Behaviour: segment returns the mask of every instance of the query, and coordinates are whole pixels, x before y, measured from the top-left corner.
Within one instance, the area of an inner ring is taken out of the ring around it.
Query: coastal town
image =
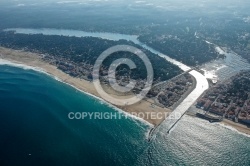
[[[201,109],[205,111],[207,113],[206,114],[219,116],[219,117],[228,119],[237,123],[241,123],[246,125],[250,125],[250,72],[248,71],[242,71],[242,72],[222,83],[218,83],[218,84],[210,88],[201,99],[198,100],[196,107]]]
[[[153,87],[147,95],[147,99],[153,99],[153,104],[157,105],[163,108],[165,107],[173,110],[178,104],[181,100],[185,98],[184,96],[189,94],[193,89],[195,85],[195,80],[189,73],[185,72],[169,80],[160,83],[160,79],[153,82]],[[42,59],[46,62],[57,67],[59,69],[73,77],[75,77],[89,81],[92,81],[93,69],[93,65],[84,62],[76,63],[65,58],[60,57],[56,56],[52,56],[43,54]],[[130,80],[130,71],[126,71],[124,75],[116,74],[120,72],[114,70],[117,83],[122,86],[126,86]],[[100,76],[101,74],[100,80],[102,84],[109,85],[108,68],[103,66],[102,66],[100,70]],[[135,94],[139,94],[142,89],[144,88],[146,80],[138,79],[136,82],[135,87],[133,88],[131,93]]]
[[[190,79],[189,71],[184,72],[176,65],[171,63],[140,45],[136,45],[131,42],[123,40],[115,41],[92,37],[82,37],[82,38],[62,36],[54,36],[38,34],[30,35],[20,34],[16,34],[13,32],[8,32],[0,38],[0,42],[2,39],[3,52],[11,52],[14,50],[20,50],[17,54],[27,56],[32,59],[28,54],[32,53],[36,54],[38,60],[34,60],[35,66],[43,65],[47,64],[60,71],[53,71],[48,68],[50,74],[61,72],[62,78],[58,77],[63,81],[75,86],[83,91],[99,96],[92,84],[93,76],[95,73],[93,69],[95,62],[101,53],[111,46],[124,44],[134,46],[144,52],[151,62],[154,72],[154,77],[152,87],[158,89],[159,94],[153,95],[149,92],[147,96],[141,101],[131,106],[122,107],[123,111],[130,112],[158,112],[167,113],[173,111],[186,97],[196,86],[195,80],[194,78]],[[146,67],[142,62],[139,57],[135,56],[131,53],[124,52],[120,52],[110,55],[102,64],[99,73],[100,82],[104,91],[112,96],[120,98],[125,98],[129,96],[136,96],[145,88],[145,84],[147,77]],[[126,86],[133,79],[136,83],[134,88],[128,92],[118,92],[110,86],[109,69],[112,62],[119,57],[124,57],[130,59],[135,63],[136,67],[135,69],[130,70],[127,65],[121,65],[116,68],[115,75],[115,81],[121,86]],[[161,123],[165,118],[163,117],[159,119],[153,119],[147,118],[146,120],[155,125]],[[22,61],[27,59],[21,59],[17,57],[11,57],[18,61]],[[38,65],[35,61],[40,61]],[[10,47],[12,50],[5,49]],[[90,44],[82,44],[84,43],[92,43]],[[13,35],[15,40],[12,40]],[[167,104],[167,98],[169,102]]]
[[[70,60],[66,58],[57,56],[53,56],[46,54],[48,55],[43,54],[42,57],[43,60],[48,63],[55,66],[59,69],[68,74],[71,76],[76,77],[90,81],[92,80],[92,74],[91,74],[93,69],[93,65],[92,65],[82,62],[77,63]]]
[[[98,0],[0,0],[0,166],[107,166],[250,166],[250,0]]]
[[[95,74],[93,70],[93,65],[84,62],[76,63],[67,59],[59,57],[56,57],[48,55],[43,55],[43,60],[55,66],[59,69],[73,77],[78,77],[76,78],[84,79],[88,81],[92,81],[93,75],[94,74]],[[113,71],[115,74],[116,80],[119,85],[124,86],[128,84],[130,79],[129,72],[129,71],[122,75],[116,74],[119,72]],[[100,80],[102,84],[108,85],[109,83],[109,79],[108,74],[109,70],[106,66],[101,66],[100,71]],[[145,84],[145,80],[141,79],[137,79],[136,82],[135,88],[133,90],[134,93],[139,93],[141,89],[143,89]]]
[[[13,32],[6,32],[0,39],[3,40],[2,45],[5,47],[23,51],[37,53],[42,61],[55,67],[67,75],[80,80],[81,81],[91,83],[95,72],[93,69],[94,64],[98,56],[106,49],[115,44],[128,44],[140,48],[148,57],[152,64],[154,71],[154,78],[152,88],[143,100],[150,105],[148,109],[152,111],[166,110],[171,111],[175,110],[182,102],[196,87],[196,78],[190,73],[193,69],[204,76],[204,71],[200,70],[199,66],[194,67],[184,72],[179,69],[176,65],[170,63],[163,58],[138,45],[123,40],[115,41],[91,37],[85,37],[81,38],[61,36],[48,36],[40,34],[27,35],[23,34],[16,34]],[[145,66],[137,58],[125,53],[118,53],[109,57],[108,61],[104,61],[99,71],[100,81],[105,91],[108,93],[119,97],[134,96],[140,93],[144,87],[146,80],[145,73]],[[217,115],[216,118],[212,117],[213,121],[220,121],[224,118],[232,119],[233,121],[245,123],[248,121],[247,112],[246,110],[244,114],[244,108],[238,109],[237,105],[233,107],[228,108],[230,103],[223,102],[222,105],[224,104],[225,109],[223,110],[222,106],[218,106],[221,95],[219,89],[218,94],[214,99],[213,96],[205,96],[198,101],[197,107],[206,110],[206,118],[212,114]],[[130,92],[120,93],[115,92],[110,85],[109,66],[117,57],[125,57],[131,59],[135,62],[137,68],[133,70],[130,69],[121,65],[113,71],[115,78],[110,78],[115,80],[121,86],[127,86],[132,78],[136,83],[134,88]],[[218,86],[220,85],[211,86],[211,90]],[[216,107],[222,108],[221,113]],[[82,43],[91,43],[91,45],[88,44],[82,45]],[[67,83],[68,77],[63,81]],[[53,45],[52,49],[49,47]]]
[[[195,79],[189,74],[185,72],[186,73],[184,73],[173,78],[169,80],[155,85],[151,90],[147,96],[151,98],[154,98],[155,102],[156,103],[157,103],[172,110],[176,107],[183,97],[183,100],[185,98],[184,96],[188,95],[194,88],[195,86]]]

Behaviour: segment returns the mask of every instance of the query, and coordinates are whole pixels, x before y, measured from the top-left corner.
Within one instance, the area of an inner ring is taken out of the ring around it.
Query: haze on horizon
[[[131,8],[150,7],[158,10],[175,11],[179,10],[186,11],[198,10],[201,12],[206,12],[208,13],[217,12],[219,13],[226,10],[228,11],[242,12],[250,7],[250,1],[246,0],[223,0],[219,1],[215,0],[201,0],[203,1],[197,0],[157,0],[153,1],[149,0],[44,0],[40,1],[34,0],[12,0],[10,1],[6,0],[2,0],[0,4],[8,6],[17,7],[31,6],[56,5],[61,6],[65,5],[69,6],[76,5],[83,5],[81,6],[87,5],[98,6],[105,5],[107,8],[107,5],[119,5],[126,6]]]

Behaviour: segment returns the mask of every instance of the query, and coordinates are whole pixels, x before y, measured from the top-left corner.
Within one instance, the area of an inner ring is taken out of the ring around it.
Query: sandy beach
[[[58,78],[64,82],[69,84],[76,88],[85,92],[101,98],[97,92],[92,82],[87,81],[83,79],[73,77],[61,71],[57,67],[47,63],[47,62],[43,61],[40,55],[35,53],[27,52],[20,50],[16,50],[0,47],[0,58],[14,63],[21,64],[42,69],[44,71],[49,74]],[[118,108],[122,109],[122,110],[148,122],[153,125],[156,126],[162,122],[166,117],[167,114],[172,111],[169,109],[160,107],[156,105],[152,105],[152,103],[148,100],[145,99],[135,104],[128,106],[115,106]],[[223,120],[221,123],[226,126],[232,127],[241,132],[250,135],[250,130],[247,126],[227,120]],[[104,89],[110,94],[115,97],[120,98],[127,98],[130,96],[123,96],[115,93],[111,88],[104,85]],[[159,113],[163,118],[156,118],[155,115]],[[187,114],[191,116],[196,116],[192,113],[188,112]]]
[[[97,92],[93,84],[93,83],[83,79],[73,77],[65,73],[60,70],[55,66],[43,61],[40,55],[35,53],[27,52],[21,50],[17,50],[9,49],[2,47],[0,47],[0,58],[14,63],[21,64],[41,69],[47,73],[51,75],[56,77],[64,82],[69,84],[76,88],[85,92],[101,98],[99,94]],[[138,117],[139,118],[144,120],[155,126],[162,122],[165,118],[167,113],[171,112],[171,110],[154,105],[153,105],[149,102],[145,100],[143,100],[133,105],[128,106],[118,107],[119,108],[126,112]],[[118,98],[122,98],[125,96],[115,95],[115,93],[110,92],[111,95]],[[160,119],[155,117],[155,115],[159,113],[161,113],[158,115],[165,115],[160,117]],[[127,98],[128,96],[124,97]]]
[[[225,127],[230,126],[228,127],[233,127],[234,128],[240,132],[250,135],[250,128],[248,126],[238,123],[236,123],[232,121],[225,119],[221,122],[224,126],[225,124]]]
[[[237,130],[239,132],[246,134],[250,136],[250,128],[248,126],[238,123],[236,123],[227,119],[225,119],[221,122],[215,122],[218,123],[223,126],[229,129]],[[193,117],[199,118],[197,117],[196,116],[194,111],[190,112],[192,111],[188,111],[186,114]],[[195,108],[195,106],[191,106],[194,108]]]

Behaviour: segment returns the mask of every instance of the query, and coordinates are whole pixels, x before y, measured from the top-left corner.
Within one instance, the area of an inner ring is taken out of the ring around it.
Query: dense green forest
[[[139,40],[144,43],[175,59],[182,62],[183,63],[192,66],[199,65],[205,63],[214,59],[218,58],[220,56],[216,52],[213,45],[211,45],[207,44],[204,40],[196,37],[195,35],[196,31],[193,27],[186,27],[185,24],[181,24],[183,25],[178,25],[178,29],[176,25],[159,27],[155,28],[154,33],[139,36]]]
[[[213,22],[212,22],[214,26],[210,26],[205,29],[200,29],[199,33],[199,37],[203,39],[224,47],[226,47],[231,50],[235,52],[250,62],[250,21],[248,22],[244,22],[244,18],[243,20],[235,19],[231,19],[222,24],[221,22],[213,20]]]
[[[15,49],[23,49],[27,51],[30,51],[44,54],[48,54],[52,56],[57,56],[65,58],[76,63],[84,62],[88,64],[94,65],[96,60],[101,53],[112,46],[124,44],[134,46],[142,50],[148,57],[152,64],[154,71],[154,80],[167,80],[181,73],[181,70],[176,66],[170,63],[157,55],[150,52],[144,49],[140,46],[133,43],[125,40],[115,41],[91,37],[84,37],[80,38],[76,37],[71,37],[52,35],[47,36],[42,34],[32,35],[16,34],[13,32],[0,32],[0,45],[4,47]],[[145,66],[142,62],[137,56],[130,53],[124,52],[119,52],[113,54],[103,62],[104,66],[108,67],[115,59],[122,58],[128,58],[132,59],[135,63],[137,67],[133,72],[132,75],[133,78],[138,78],[145,79],[147,74]]]
[[[0,12],[0,30],[7,28],[45,28],[68,29],[81,30],[91,32],[110,32],[117,33],[138,35],[141,41],[177,60],[181,61],[186,64],[192,66],[210,61],[218,57],[213,46],[206,43],[206,40],[220,46],[228,47],[246,59],[250,60],[250,42],[250,20],[248,8],[250,2],[242,2],[231,8],[233,2],[227,1],[212,3],[207,3],[203,8],[185,1],[177,2],[173,2],[171,7],[166,1],[160,1],[161,6],[157,6],[157,2],[152,2],[152,5],[147,5],[143,2],[127,1],[93,2],[89,1],[84,4],[72,3],[63,4],[52,0],[47,3],[38,3],[32,6],[29,0],[25,0],[24,6],[18,6],[15,1],[6,2],[2,4]],[[221,8],[217,3],[225,7]]]

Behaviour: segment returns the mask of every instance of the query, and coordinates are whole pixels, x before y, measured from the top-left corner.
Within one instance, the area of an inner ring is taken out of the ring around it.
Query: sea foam
[[[250,135],[249,135],[245,133],[241,132],[235,128],[231,126],[221,123],[215,123],[222,127],[235,132],[239,134],[243,135],[250,138]]]
[[[93,98],[98,100],[100,104],[101,103],[102,103],[116,111],[117,111],[122,114],[134,121],[134,122],[140,126],[142,124],[146,125],[147,126],[153,127],[153,125],[141,118],[135,116],[120,109],[109,103],[103,99],[92,94],[84,91],[68,83],[53,75],[47,72],[41,68],[37,67],[30,66],[25,64],[22,64],[17,62],[13,62],[8,60],[2,59],[0,57],[0,65],[6,65],[21,68],[25,70],[32,70],[40,73],[45,74],[58,81],[62,83],[66,84],[79,91]],[[141,123],[140,125],[138,122],[138,121]]]

